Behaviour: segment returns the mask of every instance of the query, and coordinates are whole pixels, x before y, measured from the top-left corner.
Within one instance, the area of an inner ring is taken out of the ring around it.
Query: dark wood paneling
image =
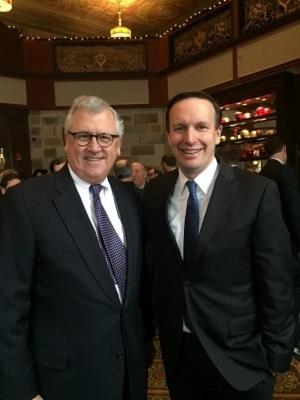
[[[21,42],[18,37],[19,35],[18,30],[10,29],[2,23],[0,21],[0,55],[1,53],[0,62],[0,72],[12,74],[21,72],[23,70],[22,57],[22,49]]]
[[[31,177],[31,165],[30,150],[28,126],[28,114],[27,110],[10,108],[5,107],[5,108],[0,107],[0,147],[3,147],[6,160],[5,168],[15,168],[22,176]]]

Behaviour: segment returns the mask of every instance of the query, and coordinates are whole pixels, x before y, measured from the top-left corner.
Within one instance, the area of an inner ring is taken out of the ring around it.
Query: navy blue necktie
[[[100,195],[102,188],[100,184],[90,186],[90,191],[93,197],[93,204],[97,223],[97,227],[100,244],[100,246],[104,253],[109,271],[114,283],[118,285],[121,293],[122,299],[124,299],[126,287],[127,271],[127,254],[126,249],[115,230],[101,202]]]
[[[194,250],[195,242],[197,236],[199,232],[199,200],[197,194],[197,184],[193,180],[189,180],[185,183],[189,190],[189,196],[187,202],[185,221],[184,230],[184,253],[183,257],[186,264],[190,260]]]

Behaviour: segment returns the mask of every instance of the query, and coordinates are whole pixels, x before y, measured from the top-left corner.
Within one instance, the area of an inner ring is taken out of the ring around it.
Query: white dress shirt
[[[185,177],[179,167],[179,175],[172,195],[169,200],[168,209],[168,221],[175,238],[182,257],[183,257],[184,231],[184,225],[187,202],[189,194],[189,191],[186,185],[188,178]],[[210,199],[214,185],[215,180],[218,174],[218,164],[215,158],[213,158],[212,162],[207,166],[205,170],[200,173],[194,180],[197,184],[197,194],[199,201],[200,208],[199,223],[199,231],[200,231]]]
[[[189,195],[189,190],[186,184],[188,178],[185,177],[179,167],[179,173],[177,181],[175,185],[173,193],[169,200],[168,207],[168,221],[175,238],[182,257],[183,259],[184,233],[184,227],[187,202]],[[215,158],[213,158],[212,162],[207,166],[205,170],[200,173],[194,180],[197,184],[197,194],[199,201],[199,213],[200,211],[199,220],[199,233],[201,228],[206,212],[213,189],[215,181],[219,171],[218,164]],[[183,332],[190,332],[186,325],[183,320]]]
[[[108,216],[110,221],[123,244],[126,246],[125,236],[122,224],[119,215],[117,207],[111,187],[109,182],[107,178],[101,183],[103,187],[100,193],[101,202]],[[99,241],[97,227],[97,223],[93,205],[93,201],[92,196],[89,190],[91,184],[83,180],[76,175],[69,165],[68,166],[70,173],[83,204],[85,209],[94,229]],[[115,284],[116,290],[119,296],[120,301],[122,302],[121,295],[119,288],[117,284]]]

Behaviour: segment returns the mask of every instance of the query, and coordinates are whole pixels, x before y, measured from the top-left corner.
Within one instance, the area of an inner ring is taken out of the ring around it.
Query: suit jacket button
[[[119,352],[116,354],[116,358],[118,359],[122,359],[124,355],[123,352]]]
[[[185,286],[189,286],[190,285],[190,281],[184,281]]]

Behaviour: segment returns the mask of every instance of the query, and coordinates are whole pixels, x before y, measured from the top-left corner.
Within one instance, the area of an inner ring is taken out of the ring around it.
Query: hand
[[[43,398],[39,395],[38,395],[31,400],[43,400]]]

